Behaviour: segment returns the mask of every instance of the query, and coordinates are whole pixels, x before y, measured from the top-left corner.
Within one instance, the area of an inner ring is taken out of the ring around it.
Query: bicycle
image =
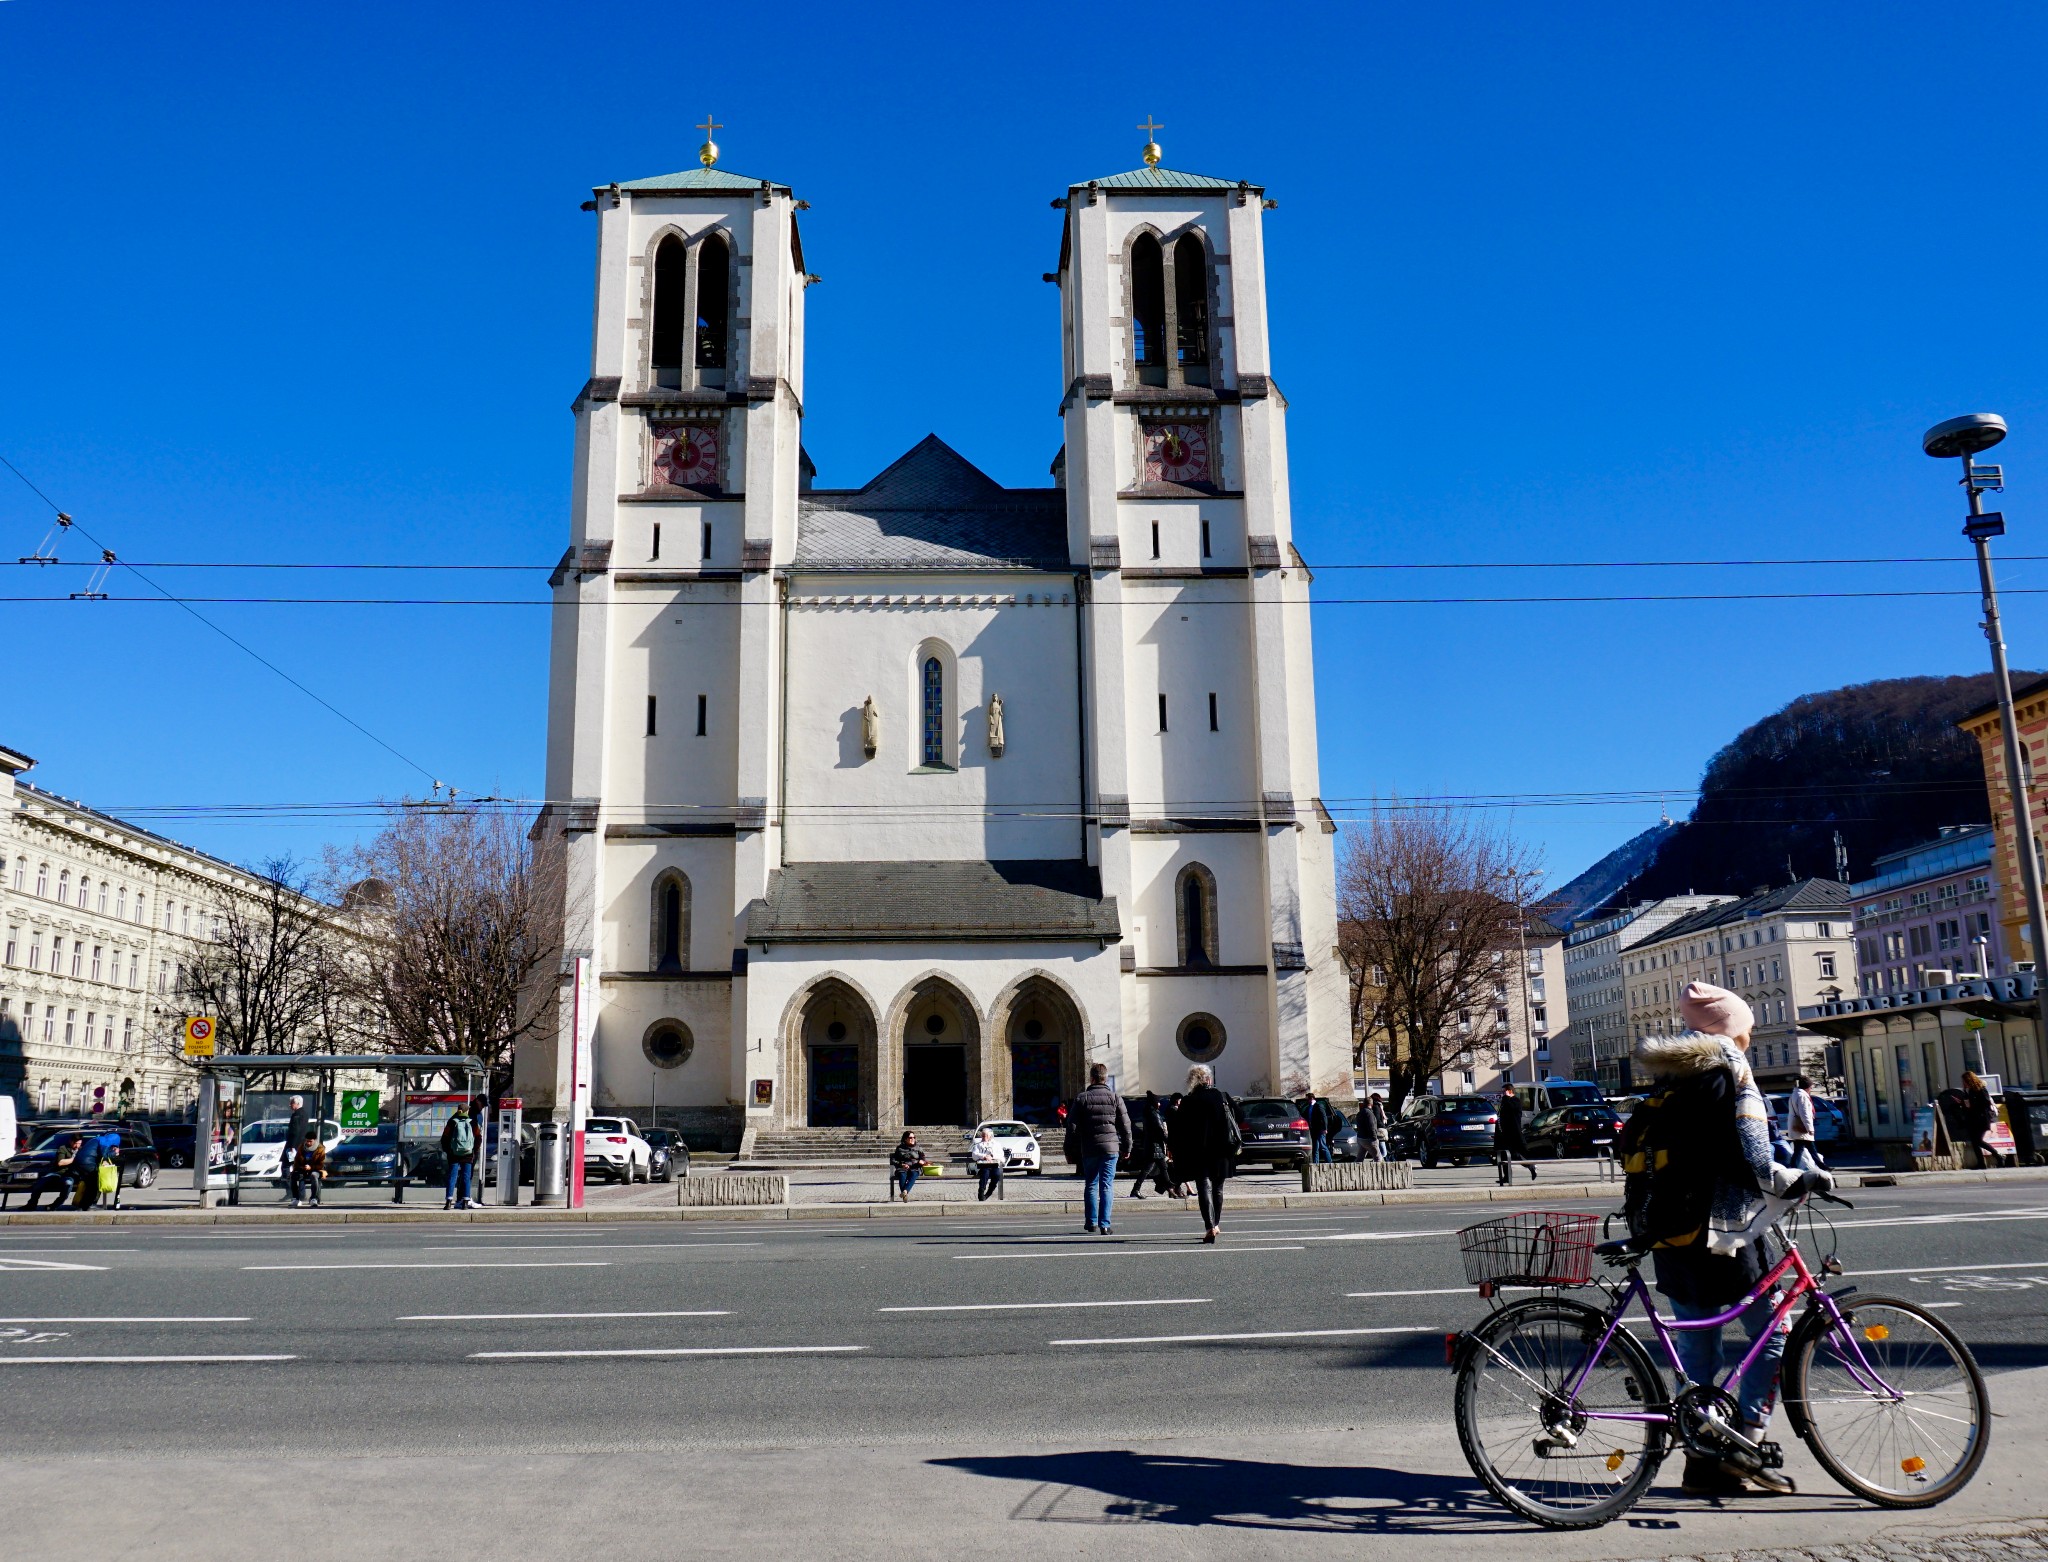
[[[1825,1288],[1781,1223],[1806,1203],[1807,1189],[1771,1202],[1752,1230],[1775,1236],[1786,1250],[1743,1299],[1713,1318],[1685,1321],[1659,1316],[1629,1241],[1601,1242],[1601,1216],[1533,1212],[1481,1223],[1459,1233],[1468,1276],[1490,1301],[1508,1286],[1550,1293],[1498,1307],[1479,1327],[1451,1337],[1448,1353],[1457,1373],[1454,1404],[1460,1442],[1474,1473],[1505,1506],[1537,1524],[1559,1530],[1596,1528],[1629,1511],[1647,1491],[1674,1442],[1694,1454],[1772,1469],[1783,1462],[1779,1444],[1748,1439],[1738,1428],[1733,1386],[1804,1299],[1784,1352],[1780,1385],[1789,1423],[1825,1471],[1853,1494],[1888,1509],[1932,1507],[1960,1490],[1976,1474],[1988,1446],[1990,1411],[1984,1379],[1968,1348],[1940,1319],[1907,1300]],[[1686,1383],[1673,1337],[1679,1332],[1725,1326],[1783,1284],[1770,1326],[1716,1385]],[[1556,1293],[1559,1288],[1589,1285],[1595,1255],[1625,1273],[1602,1281],[1612,1302],[1606,1312]],[[1622,1324],[1639,1300],[1680,1387],[1673,1391],[1647,1345]],[[1819,1262],[1823,1275],[1843,1274],[1832,1249]],[[1817,1189],[1811,1192],[1830,1203],[1854,1207]]]

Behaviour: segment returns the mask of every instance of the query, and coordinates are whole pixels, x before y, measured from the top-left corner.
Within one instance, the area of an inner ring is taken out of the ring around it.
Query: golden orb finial
[[[1155,124],[1148,113],[1147,120],[1136,127],[1148,134],[1148,140],[1143,149],[1142,156],[1147,167],[1157,167],[1163,155],[1162,149],[1155,139],[1157,131],[1166,128],[1163,124]]]
[[[699,151],[699,160],[707,170],[714,166],[720,154],[720,149],[712,138],[712,131],[725,126],[716,122],[708,112],[706,121],[697,127],[703,130],[706,138]]]

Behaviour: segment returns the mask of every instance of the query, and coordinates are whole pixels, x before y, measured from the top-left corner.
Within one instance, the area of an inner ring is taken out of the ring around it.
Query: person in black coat
[[[1506,1186],[1512,1181],[1512,1165],[1519,1160],[1526,1168],[1534,1181],[1537,1176],[1536,1166],[1529,1159],[1523,1135],[1523,1106],[1512,1085],[1504,1088],[1498,1104],[1495,1151],[1499,1185]]]
[[[1130,1196],[1135,1199],[1144,1199],[1143,1185],[1149,1177],[1154,1181],[1156,1193],[1165,1194],[1169,1188],[1167,1127],[1161,1101],[1155,1092],[1148,1091],[1144,1107],[1133,1124],[1133,1146],[1130,1164],[1135,1173]]]
[[[1172,1119],[1171,1152],[1175,1173],[1184,1181],[1194,1181],[1204,1229],[1203,1242],[1213,1244],[1219,1235],[1224,1182],[1232,1170],[1237,1150],[1241,1147],[1241,1136],[1228,1097],[1214,1086],[1212,1072],[1206,1065],[1195,1065],[1188,1074],[1188,1089]]]

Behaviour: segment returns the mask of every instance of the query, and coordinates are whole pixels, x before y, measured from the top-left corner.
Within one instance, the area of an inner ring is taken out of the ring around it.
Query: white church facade
[[[1284,409],[1269,366],[1259,186],[1148,167],[1072,186],[1059,214],[1064,440],[1049,487],[1007,490],[932,436],[855,488],[817,487],[803,447],[806,266],[790,189],[706,166],[596,190],[597,276],[592,375],[577,400],[572,539],[555,575],[546,809],[535,830],[566,853],[565,948],[588,959],[593,1108],[757,1131],[962,1124],[1011,1114],[1042,1118],[1102,1060],[1125,1092],[1179,1089],[1193,1059],[1235,1093],[1352,1093],[1346,988],[1336,950],[1332,822],[1319,797],[1307,570],[1291,542]],[[566,1106],[576,1009],[567,975],[554,1043],[522,1047],[518,1081],[532,1108]]]

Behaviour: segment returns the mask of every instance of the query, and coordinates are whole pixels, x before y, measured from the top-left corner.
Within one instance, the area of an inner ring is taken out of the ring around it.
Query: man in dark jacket
[[[458,1105],[444,1127],[440,1142],[446,1165],[445,1209],[480,1207],[473,1196],[473,1176],[481,1145],[481,1137],[465,1106]]]
[[[1107,1064],[1096,1063],[1089,1066],[1090,1085],[1074,1100],[1070,1123],[1079,1143],[1081,1173],[1084,1183],[1084,1226],[1089,1233],[1111,1234],[1115,1176],[1119,1159],[1130,1154],[1133,1141],[1132,1123],[1121,1097],[1109,1086]]]

